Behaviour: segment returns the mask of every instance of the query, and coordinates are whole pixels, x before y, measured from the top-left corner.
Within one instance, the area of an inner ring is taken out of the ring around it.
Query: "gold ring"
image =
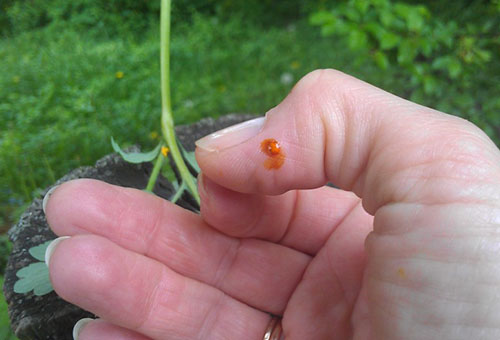
[[[267,327],[264,335],[263,340],[280,340],[282,333],[282,331],[281,318],[276,316],[272,316],[270,321]]]

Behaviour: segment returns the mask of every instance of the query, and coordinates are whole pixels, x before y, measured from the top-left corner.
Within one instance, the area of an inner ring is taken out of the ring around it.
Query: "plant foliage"
[[[16,274],[19,279],[14,285],[14,292],[23,294],[31,291],[38,296],[44,295],[50,293],[53,289],[49,276],[49,271],[46,263],[45,262],[45,252],[48,246],[53,241],[51,240],[40,245],[30,248],[29,253],[40,262],[36,262],[29,264],[29,265],[18,270]]]
[[[127,162],[136,164],[146,162],[150,162],[154,160],[158,155],[160,151],[161,147],[161,142],[152,150],[147,152],[124,152],[111,136],[111,143],[114,151],[120,154],[121,157]]]
[[[350,0],[346,2],[339,2],[330,8],[317,11],[310,15],[309,20],[312,25],[320,27],[323,36],[343,40],[346,46],[357,54],[356,62],[360,65],[367,62],[374,62],[381,70],[398,69],[403,77],[407,77],[413,89],[410,94],[410,99],[435,107],[433,103],[440,102],[443,95],[452,93],[452,98],[438,108],[448,111],[460,109],[463,116],[472,120],[484,128],[500,124],[499,118],[480,115],[483,107],[500,109],[498,99],[477,96],[477,69],[487,70],[492,60],[500,60],[500,9],[497,1],[488,2],[479,10],[482,14],[482,20],[464,23],[449,18],[445,20],[434,14],[426,6],[388,0]],[[495,118],[488,125],[484,122],[491,118]],[[487,131],[492,135],[495,131]]]

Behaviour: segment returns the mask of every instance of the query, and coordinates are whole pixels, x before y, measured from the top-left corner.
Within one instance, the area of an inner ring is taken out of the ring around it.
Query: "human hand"
[[[62,298],[98,315],[102,320],[88,322],[80,331],[79,339],[262,339],[271,314],[281,315],[285,339],[500,339],[500,203],[500,152],[482,131],[466,121],[408,102],[337,71],[314,71],[298,83],[286,99],[262,118],[198,141],[197,158],[203,172],[198,183],[202,200],[201,217],[149,194],[90,180],[72,181],[59,186],[45,203],[48,222],[57,235],[70,235],[50,251],[50,274],[55,290]],[[263,140],[276,139],[269,149],[260,150]],[[332,181],[340,190],[323,186]]]

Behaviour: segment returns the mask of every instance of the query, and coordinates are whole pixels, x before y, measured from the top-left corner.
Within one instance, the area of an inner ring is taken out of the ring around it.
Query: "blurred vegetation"
[[[214,117],[231,112],[263,113],[278,103],[300,77],[317,68],[337,68],[403,97],[469,119],[481,127],[498,143],[500,130],[500,0],[419,1],[359,0],[340,1],[204,0],[174,0],[171,54],[174,115],[178,124],[193,122],[208,115]],[[45,188],[74,167],[93,164],[97,159],[112,151],[109,140],[112,135],[122,145],[137,143],[148,149],[155,145],[160,135],[158,1],[134,0],[2,0],[0,8],[0,156],[0,234],[14,223],[27,204]],[[10,246],[1,240],[0,256],[4,260]]]
[[[316,11],[310,15],[310,24],[320,27],[323,36],[342,40],[349,49],[358,53],[354,63],[374,62],[382,70],[398,69],[402,76],[409,80],[407,96],[411,100],[431,106],[443,111],[460,114],[480,126],[494,137],[498,134],[500,99],[483,90],[490,86],[498,88],[500,47],[500,2],[473,2],[462,12],[452,4],[453,11],[458,17],[447,14],[446,8],[432,6],[442,11],[442,15],[434,15],[430,7],[386,0],[353,0],[336,4],[329,9]]]

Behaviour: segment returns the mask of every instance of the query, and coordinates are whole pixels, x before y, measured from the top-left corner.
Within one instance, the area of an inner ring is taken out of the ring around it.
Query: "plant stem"
[[[186,165],[176,142],[171,102],[169,73],[170,67],[170,55],[169,51],[170,39],[170,22],[171,0],[161,0],[161,7],[160,29],[161,43],[161,95],[162,107],[161,122],[162,132],[167,145],[170,149],[171,154],[182,180],[186,185],[198,204],[200,204],[200,200],[195,180],[189,171]]]
[[[146,185],[145,191],[149,192],[153,192],[154,187],[158,176],[164,161],[165,157],[162,153],[160,150],[151,174],[148,180],[147,187]]]

